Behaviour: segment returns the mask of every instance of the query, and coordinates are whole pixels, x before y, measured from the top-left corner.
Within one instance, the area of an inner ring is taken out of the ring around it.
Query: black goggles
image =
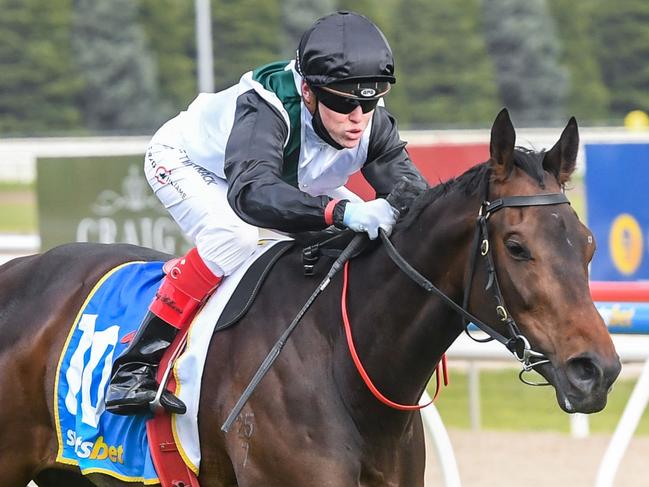
[[[344,96],[334,93],[326,88],[313,87],[312,90],[316,95],[317,99],[321,102],[328,108],[338,113],[344,114],[348,114],[355,110],[359,105],[361,108],[363,113],[367,113],[375,109],[378,103],[380,98],[366,99],[358,99]]]

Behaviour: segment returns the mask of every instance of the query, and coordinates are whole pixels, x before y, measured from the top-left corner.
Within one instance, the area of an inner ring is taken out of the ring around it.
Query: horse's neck
[[[420,396],[443,353],[461,331],[461,322],[458,316],[445,305],[418,286],[396,267],[383,249],[378,249],[370,255],[352,261],[348,295],[349,314],[357,349],[365,367],[377,387],[390,398],[398,402],[414,404]],[[395,246],[414,267],[454,300],[461,302],[464,276],[472,233],[473,211],[477,203],[467,201],[463,195],[449,196],[425,209],[418,221],[398,232],[393,239]],[[341,380],[352,395],[348,402],[349,408],[358,411],[369,408],[372,415],[385,410],[364,387],[359,387],[359,375],[347,359],[342,367]],[[407,421],[408,415],[400,414]]]

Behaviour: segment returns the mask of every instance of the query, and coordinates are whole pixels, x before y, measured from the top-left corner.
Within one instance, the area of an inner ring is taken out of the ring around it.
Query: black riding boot
[[[151,312],[147,313],[136,335],[125,351],[113,364],[112,374],[106,397],[106,410],[114,414],[123,415],[129,415],[147,412],[151,403],[155,398],[159,385],[156,379],[156,371],[164,352],[174,339],[178,330]],[[181,400],[165,389],[160,401],[164,408],[172,413],[183,414],[187,411],[185,405]]]

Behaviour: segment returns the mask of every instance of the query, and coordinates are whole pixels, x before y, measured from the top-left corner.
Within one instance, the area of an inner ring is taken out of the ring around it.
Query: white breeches
[[[155,194],[186,235],[191,238],[201,257],[213,273],[218,276],[231,274],[250,257],[258,245],[259,229],[245,222],[236,215],[227,201],[227,182],[211,172],[192,162],[183,150],[160,144],[153,143],[146,152],[144,170],[147,179]],[[359,201],[359,197],[342,186],[329,192],[330,197]]]

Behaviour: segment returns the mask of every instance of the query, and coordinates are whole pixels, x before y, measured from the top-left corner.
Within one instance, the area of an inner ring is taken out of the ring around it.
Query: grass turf
[[[0,233],[34,234],[38,232],[37,213],[35,189],[33,184],[11,183],[0,183]]]

